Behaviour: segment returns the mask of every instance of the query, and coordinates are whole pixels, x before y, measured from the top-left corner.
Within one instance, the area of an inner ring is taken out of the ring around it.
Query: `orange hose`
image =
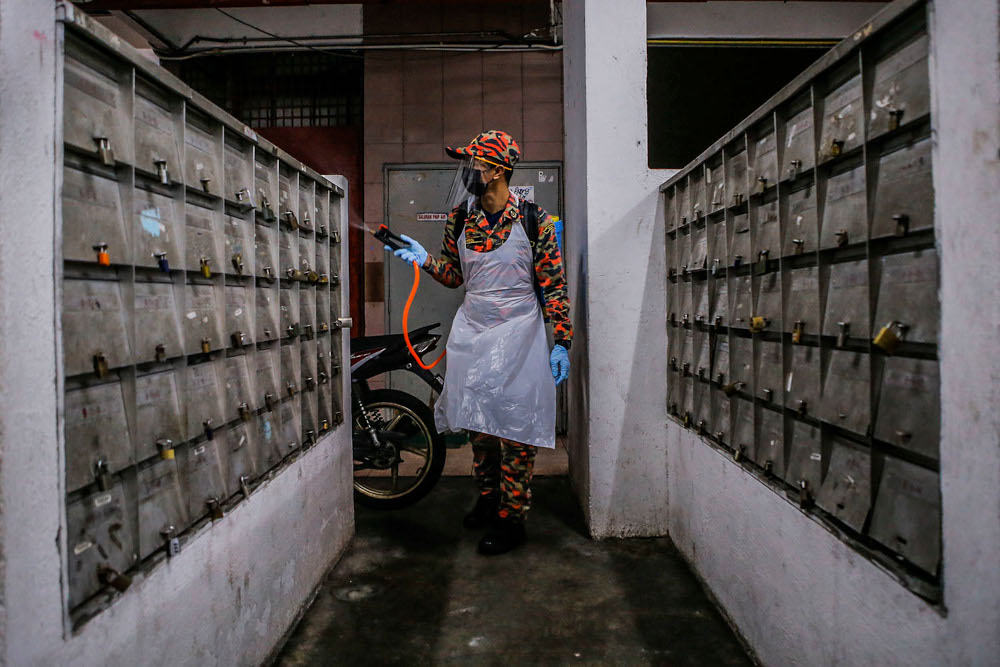
[[[411,354],[418,365],[425,370],[431,370],[445,357],[447,349],[443,350],[438,359],[428,366],[424,363],[411,344],[408,334],[408,315],[419,286],[420,278],[420,270],[416,262],[413,262],[414,272],[414,280],[409,297],[404,309],[402,320],[403,334],[405,342]]]

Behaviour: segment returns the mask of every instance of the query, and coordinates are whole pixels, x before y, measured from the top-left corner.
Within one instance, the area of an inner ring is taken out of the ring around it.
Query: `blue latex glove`
[[[427,260],[428,254],[426,250],[415,240],[405,235],[400,235],[400,238],[408,242],[410,248],[404,248],[394,251],[394,255],[401,258],[408,263],[416,262],[419,267],[423,267]],[[386,250],[392,251],[392,248],[385,246]]]
[[[550,355],[550,365],[552,374],[557,386],[567,379],[569,375],[570,363],[567,349],[559,345],[555,345]]]

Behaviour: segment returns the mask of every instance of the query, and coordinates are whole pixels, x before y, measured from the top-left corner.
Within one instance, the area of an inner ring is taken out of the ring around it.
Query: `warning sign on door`
[[[527,186],[510,186],[510,191],[514,193],[521,201],[534,202],[534,185],[529,185]]]
[[[421,213],[418,213],[416,217],[417,222],[446,222],[448,215],[445,213],[436,213],[425,212]]]

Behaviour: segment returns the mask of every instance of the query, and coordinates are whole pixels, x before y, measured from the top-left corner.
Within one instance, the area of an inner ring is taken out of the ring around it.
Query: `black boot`
[[[497,518],[480,542],[478,546],[479,553],[486,555],[498,555],[511,551],[525,541],[526,535],[523,521],[516,520],[509,518]]]
[[[500,493],[490,493],[479,496],[473,509],[463,518],[463,525],[466,529],[473,530],[478,530],[484,528],[497,518],[497,513],[499,509],[500,499]]]

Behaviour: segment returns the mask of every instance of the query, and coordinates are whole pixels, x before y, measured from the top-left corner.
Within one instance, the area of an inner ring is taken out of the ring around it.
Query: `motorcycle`
[[[354,467],[354,493],[356,501],[364,506],[379,509],[397,509],[414,504],[426,495],[440,479],[447,455],[445,439],[436,431],[432,410],[416,397],[397,389],[371,389],[369,379],[391,371],[409,371],[428,384],[439,395],[444,387],[444,379],[415,363],[402,334],[355,338],[351,340],[352,435]],[[435,349],[442,336],[431,332],[441,324],[432,324],[409,333],[410,344],[420,357]]]

